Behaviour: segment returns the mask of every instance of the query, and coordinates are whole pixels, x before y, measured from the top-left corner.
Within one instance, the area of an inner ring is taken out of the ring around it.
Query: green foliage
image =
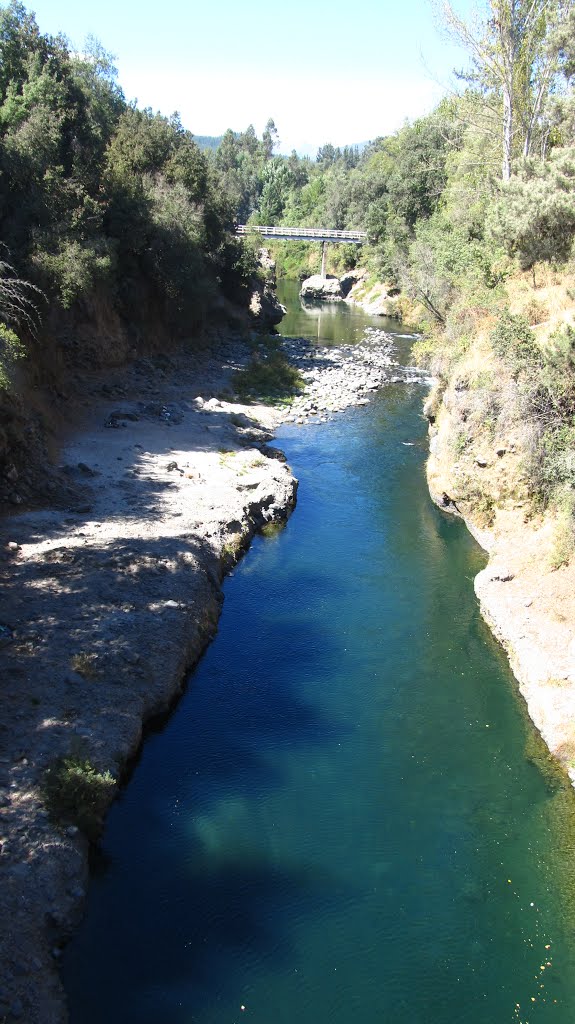
[[[528,323],[524,317],[512,314],[506,309],[500,316],[497,324],[491,334],[491,343],[496,354],[510,365],[515,372],[529,366],[539,366],[542,360],[541,351],[536,341],[535,336]]]
[[[24,348],[21,342],[15,333],[0,322],[0,390],[9,390],[11,386],[11,372],[14,365],[17,360],[23,357],[24,353]]]
[[[58,758],[45,772],[43,784],[44,796],[48,810],[53,821],[60,825],[75,825],[92,841],[98,838],[101,830],[104,816],[112,797],[116,783],[110,772],[100,772],[85,758],[75,755]]]
[[[535,160],[526,161],[522,166],[519,174],[503,186],[498,200],[488,218],[487,225],[492,237],[503,244],[509,253],[518,255],[521,265],[524,269],[532,267],[534,263],[544,260],[556,263],[565,261],[570,255],[575,235],[575,147],[570,147],[551,154],[547,161]]]
[[[107,277],[113,265],[113,261],[110,252],[98,252],[91,246],[76,240],[62,240],[56,253],[40,252],[33,258],[46,281],[46,286],[52,285],[64,309],[68,309],[77,301],[91,292],[96,282]]]
[[[219,173],[175,115],[169,118],[125,103],[111,57],[95,39],[89,39],[84,54],[71,53],[65,38],[44,36],[32,16],[15,0],[0,11],[0,235],[20,273],[11,275],[13,290],[19,280],[18,320],[30,331],[35,319],[33,286],[41,285],[52,308],[52,324],[57,321],[58,310],[90,309],[93,295],[121,315],[137,337],[145,337],[154,316],[176,334],[185,334],[202,322],[220,287],[245,304],[248,294],[247,273],[230,233],[234,214],[234,194],[224,188]],[[263,166],[263,145],[249,129],[242,140],[243,170],[257,184],[258,172],[248,166],[257,154]],[[0,318],[10,322],[0,306]]]

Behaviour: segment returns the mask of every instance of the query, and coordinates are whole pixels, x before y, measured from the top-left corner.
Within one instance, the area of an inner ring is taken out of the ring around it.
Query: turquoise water
[[[258,539],[225,585],[225,602],[219,630],[170,721],[149,736],[131,781],[112,810],[91,887],[86,921],[65,954],[64,973],[73,1024],[472,1024],[571,1024],[575,1018],[575,934],[573,797],[550,768],[522,707],[504,657],[478,615],[471,581],[485,559],[461,523],[442,515],[429,501],[424,479],[425,425],[420,415],[423,388],[398,384],[383,390],[372,405],[341,414],[327,425],[283,428],[278,437],[300,482],[298,506],[284,531],[274,539]],[[368,320],[359,313],[350,320],[353,331]]]

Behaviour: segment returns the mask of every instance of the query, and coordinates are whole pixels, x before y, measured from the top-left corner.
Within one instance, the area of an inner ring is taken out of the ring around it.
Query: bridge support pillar
[[[325,279],[326,277],[327,253],[327,249],[328,245],[327,241],[324,241],[322,247],[322,258],[321,273],[321,277]]]

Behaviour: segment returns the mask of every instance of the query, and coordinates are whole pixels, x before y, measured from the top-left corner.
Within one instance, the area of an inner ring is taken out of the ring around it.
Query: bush
[[[11,370],[15,362],[24,355],[24,349],[19,339],[16,334],[4,325],[0,323],[0,390],[9,390],[11,382]]]
[[[541,361],[541,352],[534,334],[525,318],[505,310],[500,316],[497,324],[491,334],[491,344],[496,354],[507,363],[516,374],[527,366],[533,366]]]
[[[73,755],[57,759],[46,772],[44,778],[44,796],[52,820],[59,824],[72,824],[81,829],[90,840],[95,840],[100,834],[104,816],[110,802],[116,783],[110,772],[100,772],[90,764],[89,760]]]
[[[499,201],[495,204],[487,222],[488,230],[492,238],[505,245],[509,253],[518,255],[523,269],[531,268],[538,260],[563,261],[569,257],[575,233],[575,147],[568,147],[552,153],[547,161],[535,160],[525,161],[518,176],[503,185]]]
[[[266,403],[273,404],[283,401],[288,400],[303,390],[305,383],[298,370],[292,366],[283,353],[268,346],[268,351],[261,351],[255,354],[248,366],[234,375],[233,385],[240,396],[247,400],[256,398]]]

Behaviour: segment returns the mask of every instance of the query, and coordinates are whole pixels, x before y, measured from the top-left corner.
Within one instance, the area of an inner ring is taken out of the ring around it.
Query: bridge
[[[236,234],[244,236],[256,233],[266,238],[282,240],[305,241],[314,241],[323,243],[321,276],[325,278],[326,274],[327,243],[352,244],[360,245],[368,241],[366,232],[318,228],[311,228],[276,226],[244,225],[237,225]]]

